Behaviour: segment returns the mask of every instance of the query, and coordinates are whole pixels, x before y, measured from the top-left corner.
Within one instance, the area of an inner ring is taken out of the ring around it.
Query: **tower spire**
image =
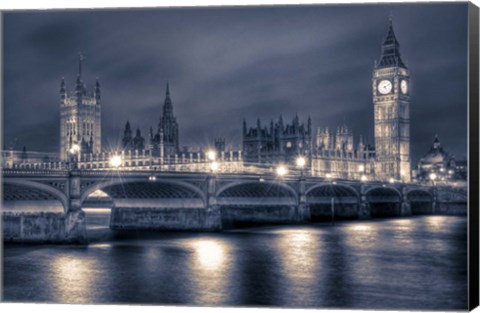
[[[83,52],[79,52],[79,72],[78,77],[81,78],[82,74],[82,65],[83,61],[87,58],[81,53]]]
[[[387,34],[383,42],[381,52],[381,56],[379,62],[375,64],[377,68],[395,67],[396,66],[401,67],[406,69],[407,67],[403,62],[400,55],[400,45],[396,38],[393,27],[393,21],[391,13],[389,19],[389,24]]]

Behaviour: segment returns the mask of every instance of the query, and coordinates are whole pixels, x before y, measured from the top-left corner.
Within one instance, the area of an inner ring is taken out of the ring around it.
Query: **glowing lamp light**
[[[288,173],[288,169],[283,165],[279,165],[276,170],[277,175],[280,176],[284,176]]]
[[[75,154],[79,152],[80,150],[80,146],[77,144],[73,144],[70,149],[69,151],[71,154]]]
[[[218,170],[220,166],[220,164],[219,163],[214,161],[214,163],[213,161],[210,165],[210,169],[214,172],[218,171]]]
[[[432,180],[433,181],[434,180],[438,177],[437,176],[435,173],[430,173],[429,177],[431,181]]]
[[[365,169],[364,165],[359,165],[358,167],[358,171],[361,172],[363,172]]]
[[[327,179],[328,179],[332,178],[332,174],[328,173],[325,175]]]
[[[401,176],[405,176],[406,172],[403,170],[401,170],[400,174]]]
[[[214,150],[211,150],[207,151],[207,156],[208,160],[213,161],[216,159],[216,152]]]
[[[303,157],[298,157],[296,160],[296,164],[299,168],[303,168],[306,164],[306,159]]]
[[[109,161],[110,166],[113,167],[117,168],[121,166],[122,162],[122,160],[121,156],[117,155],[115,155],[111,157]]]
[[[390,178],[389,181],[389,183],[393,184],[395,181],[393,178]]]
[[[365,182],[366,180],[367,182],[367,176],[366,175],[362,175],[361,177],[361,181]]]

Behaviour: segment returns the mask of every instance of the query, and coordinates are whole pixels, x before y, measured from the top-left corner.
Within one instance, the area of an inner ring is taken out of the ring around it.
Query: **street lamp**
[[[362,175],[361,177],[361,181],[364,182],[366,182],[368,179],[366,175]]]
[[[332,179],[332,175],[331,173],[327,173],[325,176],[330,183],[330,188],[332,193],[331,200],[331,221],[332,225],[334,224],[335,206],[335,193],[333,185],[336,185],[336,181],[335,183]]]
[[[212,163],[211,161],[210,168],[212,172],[217,172],[220,166],[220,164],[218,162],[214,161]]]
[[[437,177],[438,176],[434,173],[430,173],[429,175],[429,179],[431,180],[433,186],[435,186],[435,181]]]
[[[70,155],[70,158],[71,164],[73,168],[77,168],[78,157],[80,152],[80,146],[77,144],[73,144],[69,150],[68,151]],[[70,166],[69,167],[70,169]]]
[[[73,144],[70,149],[69,151],[72,155],[74,154],[78,154],[76,153],[80,152],[80,146],[77,144]]]
[[[280,165],[276,168],[276,172],[278,176],[282,177],[288,174],[288,170],[286,166],[281,164],[282,165]]]
[[[296,163],[297,167],[302,168],[306,165],[306,160],[303,156],[299,156],[298,158],[297,156]]]
[[[390,178],[389,181],[390,184],[393,184],[395,182],[394,178]]]
[[[120,167],[122,163],[122,159],[120,155],[115,155],[111,157],[109,161],[110,166],[116,168]]]
[[[208,160],[213,161],[215,161],[216,157],[216,151],[212,150],[208,150],[206,154],[207,154],[207,156]]]
[[[303,178],[303,170],[306,164],[306,159],[304,158],[306,157],[301,156],[297,157],[296,162],[297,167],[300,169],[300,177]]]

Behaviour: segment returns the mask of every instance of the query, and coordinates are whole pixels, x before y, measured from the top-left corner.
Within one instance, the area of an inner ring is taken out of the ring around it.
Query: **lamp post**
[[[120,155],[116,154],[112,156],[109,161],[109,165],[114,168],[119,168],[122,164],[122,159]]]
[[[300,178],[303,178],[303,170],[306,164],[306,160],[305,157],[302,156],[298,156],[296,160],[296,165],[300,170]]]
[[[210,162],[209,165],[210,172],[214,173],[218,171],[220,166],[218,162],[216,162],[216,160],[217,154],[215,150],[209,149],[206,153],[207,160]]]
[[[218,162],[214,161],[213,160],[210,164],[210,169],[212,173],[214,173],[218,171],[220,166],[220,164]]]
[[[288,173],[288,169],[285,165],[281,164],[276,168],[276,172],[277,176],[282,177],[286,176]]]
[[[80,146],[77,144],[73,144],[69,150],[71,166],[70,164],[69,169],[75,169],[77,168],[80,150]]]
[[[435,181],[437,177],[438,176],[434,173],[430,173],[429,176],[430,181],[431,179],[432,185],[433,186],[435,186]]]
[[[334,224],[335,206],[335,200],[334,196],[335,194],[333,186],[334,183],[332,179],[332,174],[328,173],[326,175],[327,180],[329,181],[332,194],[331,199],[331,204],[330,202],[331,208],[331,222],[333,226]]]

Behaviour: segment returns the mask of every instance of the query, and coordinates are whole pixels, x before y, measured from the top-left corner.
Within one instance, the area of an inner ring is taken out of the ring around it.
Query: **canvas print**
[[[239,307],[444,310],[466,310],[469,306],[468,234],[469,184],[469,75],[469,29],[476,6],[464,2],[448,3],[317,5],[2,11],[3,29],[2,211],[3,263],[2,302],[102,304],[138,304]]]

